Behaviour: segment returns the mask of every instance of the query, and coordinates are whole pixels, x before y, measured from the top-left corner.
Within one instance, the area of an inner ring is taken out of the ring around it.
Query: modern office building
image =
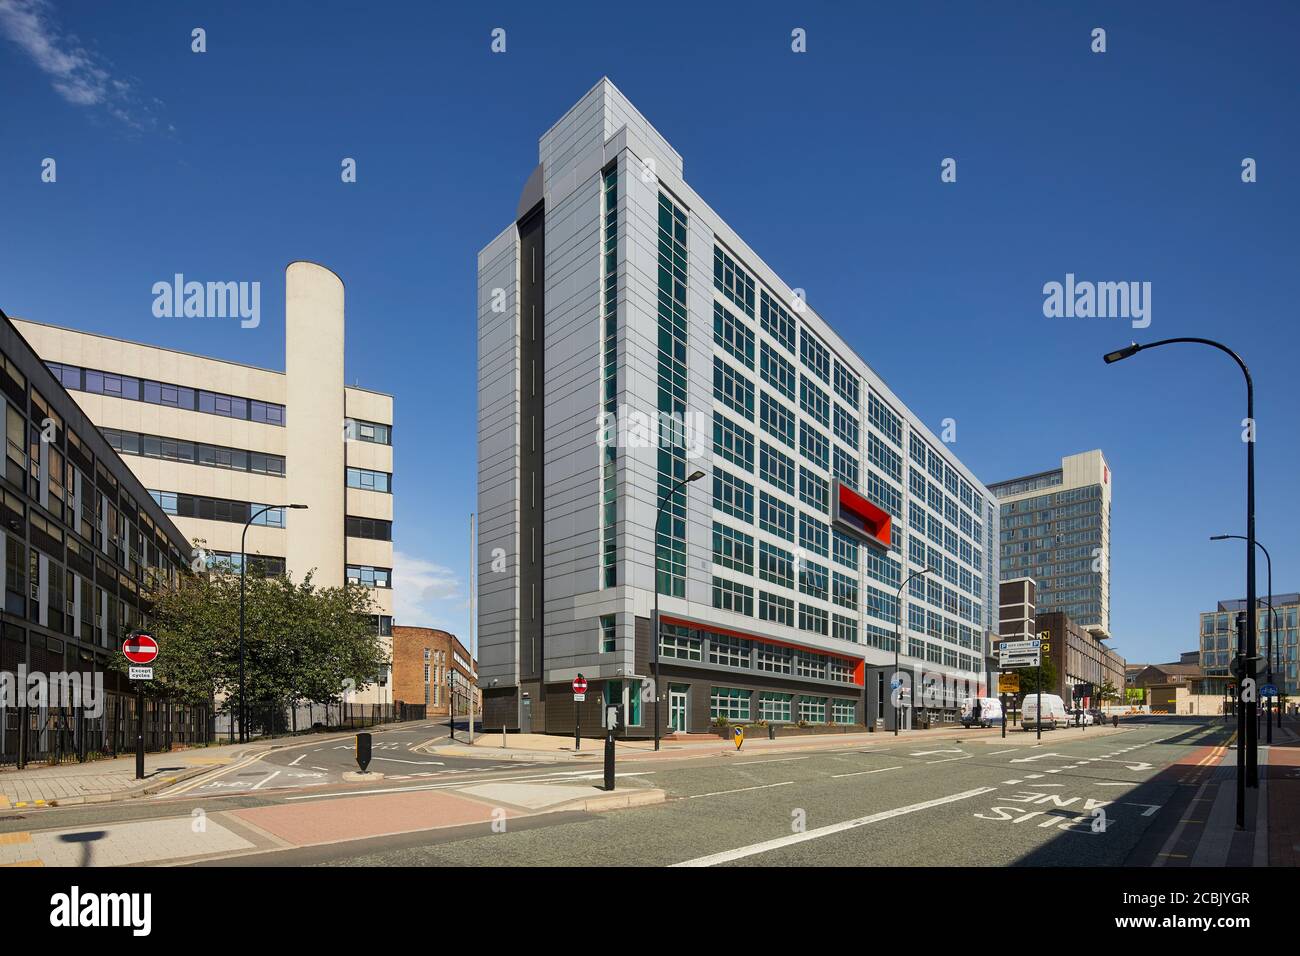
[[[189,559],[189,542],[7,317],[0,312],[0,396],[7,438],[5,468],[0,480],[0,512],[3,516],[3,546],[0,550],[0,576],[4,581],[4,600],[0,615],[0,669],[14,682],[21,669],[28,674],[101,674],[107,698],[101,715],[88,714],[89,707],[26,707],[11,697],[0,697],[0,765],[19,759],[24,716],[27,733],[20,753],[29,761],[57,752],[120,751],[134,740],[134,689],[120,672],[107,669],[111,655],[133,629],[146,624],[153,590],[174,585]],[[174,708],[147,701],[146,746],[152,749],[203,738],[207,722],[206,707]]]
[[[1228,683],[1231,679],[1229,667],[1237,651],[1236,615],[1247,608],[1245,598],[1218,602],[1216,610],[1200,613],[1200,664],[1207,682]],[[1270,658],[1273,665],[1274,684],[1288,697],[1294,698],[1298,693],[1297,674],[1297,627],[1300,616],[1300,593],[1273,594],[1273,653]],[[1263,658],[1269,648],[1270,612],[1266,605],[1267,594],[1258,597],[1257,652]],[[1269,661],[1261,660],[1256,668],[1261,683],[1266,679]]]
[[[310,571],[317,586],[339,586],[348,578],[374,586],[375,626],[389,643],[392,623],[393,401],[390,395],[344,384],[344,286],[336,274],[321,266],[299,260],[286,267],[285,371],[276,371],[36,322],[14,320],[18,329],[188,540],[198,539],[207,558],[238,563],[245,523],[250,572],[289,573],[299,581]],[[393,699],[386,673],[370,687],[350,695],[349,703],[388,703]],[[306,504],[306,511],[276,508],[257,514],[264,505]]]
[[[1031,578],[1017,578],[1000,584],[1000,637],[1006,640],[1022,640],[1036,638],[1042,641],[1042,656],[1053,663],[1056,676],[1054,691],[1068,701],[1075,699],[1074,688],[1086,684],[1097,690],[1110,683],[1118,697],[1110,703],[1119,703],[1123,698],[1126,685],[1126,663],[1123,657],[1107,646],[1096,632],[1079,626],[1065,612],[1041,610],[1038,606],[1036,582]]]
[[[992,484],[988,489],[998,498],[1001,514],[999,573],[1003,582],[1028,576],[1037,583],[1038,613],[1058,611],[1103,639],[1110,637],[1109,601],[1110,587],[1110,525],[1113,476],[1101,451],[1095,450],[1062,458],[1061,468]]]
[[[427,716],[448,716],[450,698],[454,693],[457,715],[465,713],[470,694],[475,694],[476,714],[481,712],[477,690],[477,670],[469,650],[450,632],[434,628],[394,625],[393,630],[393,694],[395,700],[411,704],[425,704]]]
[[[656,702],[663,731],[700,731],[721,720],[857,724],[888,717],[886,682],[901,616],[903,669],[983,682],[988,633],[996,620],[997,501],[848,344],[685,183],[682,159],[612,83],[603,78],[540,138],[539,163],[528,177],[511,223],[479,253],[479,423],[478,644],[486,726],[572,733],[575,715],[570,683],[579,672],[589,681],[581,724],[597,732],[607,703],[621,705],[628,735],[652,734]],[[657,595],[662,624],[656,688],[652,620]],[[930,565],[939,573],[914,579],[899,601],[898,588],[909,572]]]

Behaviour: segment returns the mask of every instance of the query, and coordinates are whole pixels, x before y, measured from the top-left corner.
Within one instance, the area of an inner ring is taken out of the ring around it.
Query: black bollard
[[[607,730],[605,741],[604,762],[604,786],[607,793],[615,790],[615,751],[614,732],[612,727]]]

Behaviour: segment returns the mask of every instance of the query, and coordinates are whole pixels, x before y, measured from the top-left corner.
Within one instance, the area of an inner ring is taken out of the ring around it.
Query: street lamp
[[[239,654],[239,734],[241,743],[248,741],[246,716],[245,683],[245,594],[246,560],[246,534],[249,527],[256,519],[266,512],[275,509],[306,510],[308,506],[301,504],[289,504],[285,505],[268,505],[253,513],[245,524],[241,536],[240,587]]]
[[[1273,607],[1271,579],[1271,555],[1262,543],[1255,541],[1256,546],[1264,553],[1266,558],[1269,618],[1268,637],[1266,653],[1267,680],[1269,684],[1273,684],[1275,663],[1280,673],[1280,659],[1275,659],[1278,652],[1274,643],[1275,611]],[[1246,540],[1245,536],[1223,534],[1210,537],[1212,541],[1233,539]],[[1274,707],[1277,712],[1278,727],[1281,726],[1280,698],[1275,698]],[[1272,721],[1266,722],[1267,743],[1272,744]]]
[[[1206,345],[1222,351],[1234,360],[1245,378],[1247,397],[1247,427],[1251,430],[1247,444],[1247,562],[1246,573],[1248,618],[1246,625],[1246,665],[1245,676],[1254,677],[1254,663],[1257,630],[1255,564],[1254,414],[1253,409],[1253,382],[1249,369],[1239,355],[1222,343],[1200,337],[1178,337],[1140,345],[1136,343],[1106,354],[1103,360],[1109,365],[1130,357],[1140,351],[1165,345],[1182,343]],[[1238,774],[1237,826],[1244,830],[1244,786],[1258,786],[1256,711],[1257,704],[1252,700],[1239,709],[1238,746],[1245,746],[1245,780]]]
[[[660,716],[659,659],[660,637],[659,610],[658,549],[659,524],[666,506],[675,494],[688,483],[704,477],[705,473],[701,470],[697,470],[676,483],[664,496],[657,509],[654,528],[655,568],[653,646],[652,662],[653,666],[654,704],[654,750],[660,750]]]
[[[899,706],[895,706],[894,735],[898,736],[901,719],[901,697],[902,683],[899,671],[900,667],[899,661],[901,642],[901,622],[904,616],[903,591],[913,578],[928,573],[939,574],[938,569],[927,567],[910,573],[899,587],[897,594],[898,610],[896,624],[895,670],[894,679],[899,681],[898,691],[898,702]],[[917,688],[913,687],[912,692],[912,706],[915,712]]]

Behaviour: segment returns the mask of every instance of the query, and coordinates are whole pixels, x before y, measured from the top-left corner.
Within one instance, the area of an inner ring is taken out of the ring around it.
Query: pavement
[[[144,780],[136,780],[136,760],[134,754],[79,763],[67,763],[51,766],[33,762],[21,770],[10,768],[0,769],[0,811],[48,806],[64,806],[113,801],[151,795],[177,784],[241,762],[250,756],[312,744],[347,741],[349,750],[355,731],[192,748],[144,755]],[[393,724],[368,729],[377,735],[402,725]]]

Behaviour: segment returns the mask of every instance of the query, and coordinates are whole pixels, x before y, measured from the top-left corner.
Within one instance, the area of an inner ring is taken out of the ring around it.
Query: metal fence
[[[248,708],[248,734],[249,738],[274,737],[314,731],[362,728],[387,723],[426,719],[426,706],[399,702],[384,704],[343,703],[305,703],[294,706],[250,704]],[[217,715],[213,723],[216,742],[239,740],[239,714],[226,711]]]
[[[106,693],[102,713],[91,718],[81,709],[46,707],[21,708],[0,706],[0,766],[37,763],[55,764],[134,752],[138,721],[136,696],[111,692]],[[207,705],[196,705],[145,698],[143,731],[145,750],[152,752],[167,751],[175,747],[208,743],[212,740],[210,710]]]

